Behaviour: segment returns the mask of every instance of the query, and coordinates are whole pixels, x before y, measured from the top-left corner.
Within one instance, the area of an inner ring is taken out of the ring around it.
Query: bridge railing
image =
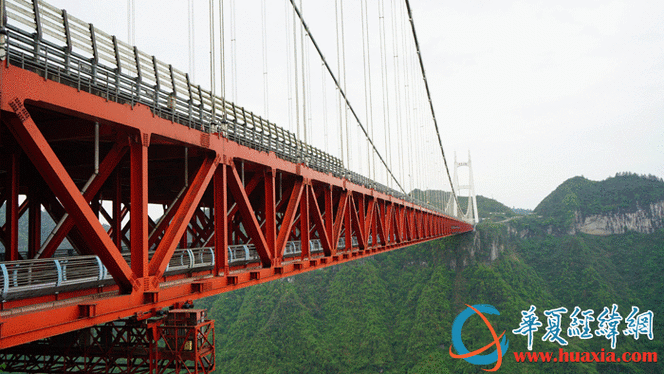
[[[35,259],[0,262],[0,302],[38,296],[55,292],[70,291],[108,284],[113,284],[114,280],[97,255],[73,255],[43,259]],[[176,249],[168,264],[164,274],[168,275],[213,269],[215,262],[215,253],[213,247],[201,247],[197,248],[180,248]],[[228,245],[227,250],[229,266],[243,265],[260,262],[260,257],[254,243]],[[300,240],[293,240],[286,243],[283,255],[284,259],[294,258],[303,254]],[[309,244],[311,257],[322,255],[323,249],[320,239],[310,239]],[[345,238],[341,237],[337,245],[337,250],[345,250]],[[123,252],[123,258],[131,266],[131,253]],[[352,237],[352,249],[360,246],[356,237]],[[372,236],[367,243],[373,245]],[[150,251],[149,258],[156,252]]]
[[[346,169],[340,159],[301,141],[291,132],[194,84],[188,74],[147,54],[109,34],[41,0],[5,0],[7,23],[9,62],[14,65],[37,72],[46,78],[89,92],[115,102],[146,105],[159,117],[208,133],[219,133],[231,140],[261,151],[272,151],[280,158],[297,163],[304,163],[311,168],[345,178],[353,182],[438,211],[442,210]]]

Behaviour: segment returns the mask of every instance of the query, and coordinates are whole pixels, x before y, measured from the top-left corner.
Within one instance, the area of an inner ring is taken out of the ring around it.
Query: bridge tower
[[[466,196],[462,196],[462,191],[466,191],[467,197],[467,208],[465,212],[461,211],[461,216],[474,225],[479,222],[479,217],[477,209],[476,192],[475,194],[474,182],[471,159],[469,150],[468,155],[468,160],[465,162],[461,162],[457,161],[457,156],[455,151],[453,186],[458,195],[456,201],[451,194],[450,197],[450,201],[447,206],[451,206],[452,215],[457,216],[460,209],[462,208],[457,205],[458,200]],[[468,184],[462,185],[459,184],[459,167],[468,167]]]

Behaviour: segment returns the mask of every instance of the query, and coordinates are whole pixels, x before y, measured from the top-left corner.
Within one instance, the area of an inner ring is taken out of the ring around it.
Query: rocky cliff
[[[631,231],[648,234],[653,232],[658,229],[664,227],[664,200],[656,203],[652,203],[645,207],[637,207],[636,212],[622,213],[615,213],[591,215],[585,217],[578,211],[575,212],[575,218],[573,231],[602,236],[614,234],[622,234]]]
[[[451,246],[454,250],[445,253],[444,257],[451,270],[462,270],[471,265],[480,264],[489,265],[499,258],[506,248],[506,242],[507,226],[496,223],[485,221],[477,226],[476,230],[456,237],[450,238]]]

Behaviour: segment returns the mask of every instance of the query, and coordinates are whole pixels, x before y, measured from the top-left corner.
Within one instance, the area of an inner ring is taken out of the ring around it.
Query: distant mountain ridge
[[[589,180],[581,176],[572,178],[564,182],[543,200],[535,209],[535,213],[557,224],[559,228],[566,230],[570,233],[581,232],[594,235],[622,234],[628,231],[634,231],[642,233],[651,233],[660,228],[664,227],[664,180],[651,175],[647,176],[630,173],[620,173],[615,176],[599,182]]]
[[[582,176],[573,177],[565,181],[550,194],[535,208],[534,212],[543,216],[559,216],[566,213],[570,209],[576,210],[585,216],[608,213],[633,212],[648,206],[653,203],[664,201],[664,180],[651,175],[646,176],[632,173],[619,173],[602,181],[591,181]]]

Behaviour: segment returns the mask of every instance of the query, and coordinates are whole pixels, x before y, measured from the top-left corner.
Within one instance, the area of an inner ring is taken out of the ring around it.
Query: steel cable
[[[367,131],[361,122],[357,114],[351,105],[344,91],[341,87],[338,80],[332,71],[324,56],[302,16],[294,0],[290,0],[291,3],[307,34],[328,71],[345,101],[347,107],[351,112],[364,134],[371,144],[372,147],[385,167],[386,167],[388,172],[403,193],[407,194],[403,188],[390,169],[381,155],[378,151]]]
[[[435,114],[428,83],[426,76],[418,40],[417,37],[414,22],[412,16],[412,12],[410,7],[409,0],[405,0],[409,20],[411,27],[415,45],[424,83],[431,112],[440,148],[452,193],[454,199],[457,205],[460,206],[453,184],[445,154],[443,148],[441,137]]]

